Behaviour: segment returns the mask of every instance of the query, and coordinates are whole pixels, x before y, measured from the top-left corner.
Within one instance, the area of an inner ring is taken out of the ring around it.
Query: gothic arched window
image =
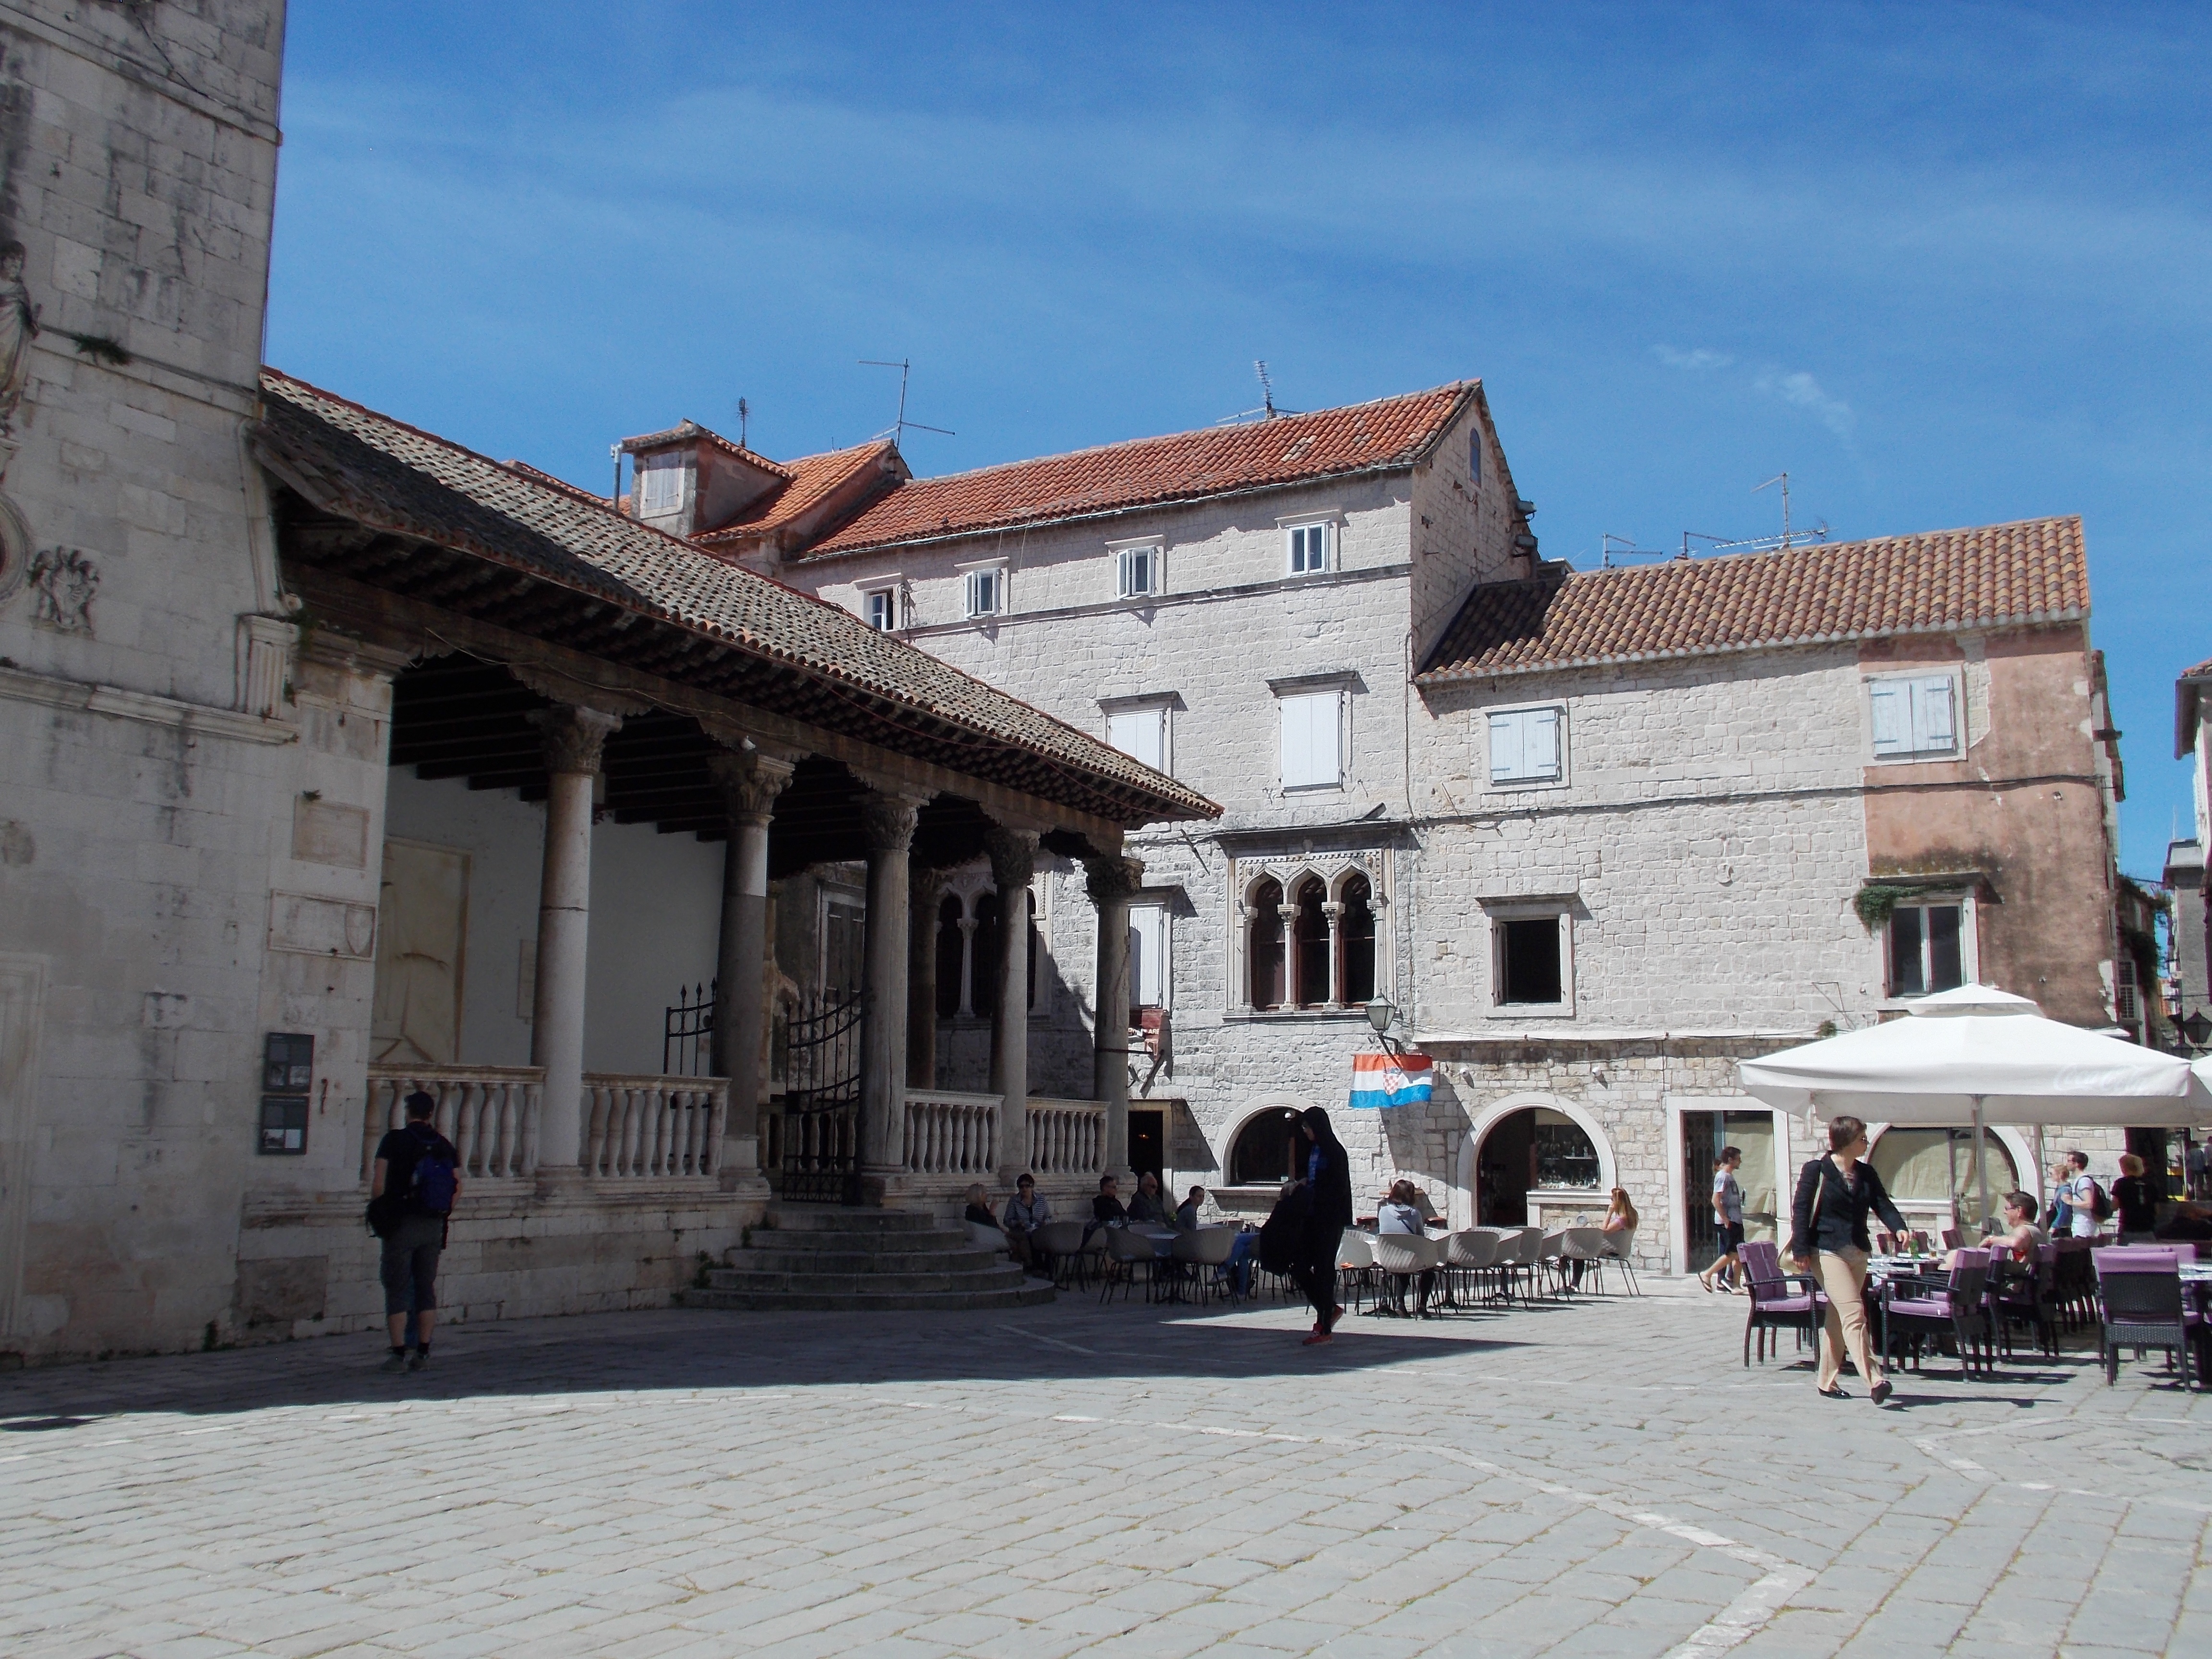
[[[1282,1006],[1286,999],[1285,969],[1281,912],[1282,887],[1271,878],[1256,884],[1251,893],[1248,956],[1249,1001],[1254,1009],[1272,1009]]]
[[[1328,924],[1324,908],[1326,890],[1319,877],[1310,876],[1298,883],[1295,890],[1294,945],[1296,957],[1296,975],[1291,1000],[1300,1007],[1316,1006],[1331,1000]]]
[[[1366,1003],[1375,998],[1376,983],[1376,933],[1371,886],[1366,876],[1355,874],[1346,879],[1340,890],[1341,912],[1339,920],[1341,1000],[1348,1006]]]

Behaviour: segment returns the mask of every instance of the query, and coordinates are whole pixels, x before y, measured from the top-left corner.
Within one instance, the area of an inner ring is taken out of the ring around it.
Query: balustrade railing
[[[1032,1097],[1027,1103],[1030,1171],[1040,1176],[1094,1176],[1103,1172],[1105,1139],[1105,1109],[1103,1103]]]
[[[994,1168],[995,1136],[1001,1097],[997,1095],[908,1090],[906,1093],[902,1168],[910,1174],[984,1176]]]
[[[463,1176],[480,1179],[524,1178],[536,1172],[544,1068],[387,1064],[370,1065],[361,1172],[362,1181],[369,1180],[376,1146],[386,1133],[405,1124],[404,1099],[417,1090],[428,1092],[438,1103],[433,1122],[459,1152]]]
[[[586,1177],[657,1179],[711,1176],[717,1171],[728,1101],[726,1079],[586,1073],[583,1080],[585,1112],[581,1163]]]

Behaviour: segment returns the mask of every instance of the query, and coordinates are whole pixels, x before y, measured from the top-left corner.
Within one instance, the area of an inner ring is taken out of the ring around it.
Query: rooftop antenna
[[[907,421],[904,416],[911,360],[903,359],[896,362],[883,360],[858,360],[860,365],[896,368],[902,371],[897,416],[888,435],[893,436],[895,442],[902,441],[904,430],[910,428],[945,435],[957,435],[951,430]]]
[[[1779,483],[1783,511],[1784,527],[1780,545],[1781,550],[1786,550],[1790,547],[1792,536],[1790,515],[1790,483],[1788,472],[1784,471],[1753,488],[1753,493],[1759,493],[1767,488]]]
[[[1270,420],[1276,418],[1278,413],[1273,401],[1272,384],[1266,362],[1262,360],[1255,360],[1255,374],[1263,392],[1263,418]]]
[[[740,425],[740,448],[748,447],[747,440],[750,411],[749,400],[741,396],[737,404],[737,410]]]

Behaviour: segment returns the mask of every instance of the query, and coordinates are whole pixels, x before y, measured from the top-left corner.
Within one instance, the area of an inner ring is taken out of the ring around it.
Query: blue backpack
[[[410,1212],[441,1217],[450,1215],[457,1194],[457,1170],[454,1163],[442,1154],[434,1131],[430,1139],[415,1133],[412,1125],[409,1132],[422,1143],[410,1172],[406,1206]]]

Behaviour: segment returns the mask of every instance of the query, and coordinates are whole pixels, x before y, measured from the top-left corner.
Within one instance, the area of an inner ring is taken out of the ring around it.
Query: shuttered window
[[[1164,748],[1165,708],[1158,707],[1114,713],[1109,715],[1108,740],[1112,746],[1158,770],[1166,771]]]
[[[1157,546],[1122,548],[1116,554],[1117,596],[1126,598],[1152,595],[1159,592],[1160,550]]]
[[[640,484],[640,511],[641,515],[658,515],[677,512],[682,505],[683,477],[682,454],[672,452],[641,457],[637,464]]]
[[[1340,787],[1342,780],[1340,728],[1341,692],[1333,690],[1279,696],[1281,726],[1281,779],[1284,788]]]
[[[894,625],[896,595],[890,589],[868,592],[864,597],[864,615],[870,626],[880,631],[890,631]]]
[[[965,581],[967,614],[970,618],[1000,614],[1005,607],[1005,589],[1006,574],[1002,566],[967,571]]]
[[[1129,980],[1132,1004],[1138,1007],[1154,1008],[1165,1006],[1167,921],[1164,907],[1158,904],[1134,904],[1129,907],[1130,943]]]
[[[1950,754],[1958,752],[1953,678],[1947,676],[1887,678],[1869,683],[1873,754],[1881,757]]]
[[[1490,777],[1492,784],[1557,782],[1562,776],[1560,733],[1562,709],[1556,707],[1498,712],[1489,715]]]

